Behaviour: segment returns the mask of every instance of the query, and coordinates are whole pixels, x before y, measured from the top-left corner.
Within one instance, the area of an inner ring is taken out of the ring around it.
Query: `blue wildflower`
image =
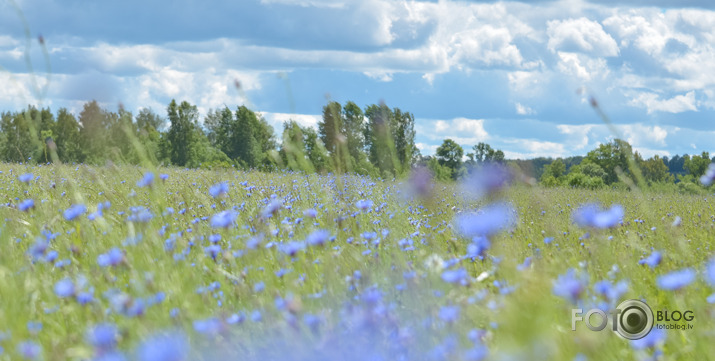
[[[574,269],[569,269],[565,275],[559,275],[553,286],[553,293],[574,303],[575,303],[579,300],[586,289],[586,282],[582,279],[577,278]]]
[[[41,358],[42,351],[42,347],[38,344],[33,341],[24,341],[18,345],[18,352],[24,359],[31,360],[37,360]]]
[[[117,343],[117,338],[119,334],[117,327],[115,325],[107,323],[103,323],[94,326],[88,330],[85,336],[86,340],[94,347],[104,352],[115,348]]]
[[[84,205],[80,204],[75,204],[63,212],[64,217],[67,221],[71,221],[76,219],[86,211],[86,207]]]
[[[55,283],[54,290],[57,296],[63,298],[70,297],[74,295],[76,291],[75,290],[75,286],[72,280],[68,278],[65,278]]]
[[[662,259],[662,254],[658,251],[653,251],[649,256],[639,261],[638,264],[643,265],[647,265],[653,268],[660,264]]]
[[[97,262],[100,267],[116,266],[122,263],[125,259],[124,253],[120,249],[115,247],[111,249],[111,250],[104,254],[100,254],[97,259]]]
[[[468,194],[476,198],[480,198],[484,196],[495,192],[507,186],[511,181],[513,177],[512,173],[508,167],[498,163],[492,163],[491,162],[483,165],[471,173],[460,183],[460,187]]]
[[[715,286],[715,258],[711,258],[705,268],[704,278],[711,286]]]
[[[514,211],[512,207],[503,203],[498,203],[487,206],[478,212],[463,213],[457,216],[455,221],[457,229],[463,236],[471,238],[477,236],[482,236],[487,237],[500,231],[510,226],[514,223],[514,219],[513,215]]]
[[[159,173],[159,177],[162,181],[166,181],[169,177],[169,175],[167,174],[161,173],[160,175]]]
[[[306,241],[309,245],[314,246],[321,246],[325,244],[330,238],[330,231],[326,230],[317,230],[310,234],[306,239]]]
[[[708,186],[710,186],[715,180],[715,163],[710,163],[704,174],[701,176],[700,181],[703,185]]]
[[[238,214],[236,211],[230,210],[227,210],[220,212],[211,217],[210,222],[211,226],[215,228],[227,228],[231,226],[237,218]]]
[[[572,213],[572,216],[575,223],[582,227],[602,228],[611,228],[617,225],[621,222],[624,215],[624,211],[622,205],[613,205],[609,210],[603,211],[600,210],[598,205],[591,203],[581,206]]]
[[[460,311],[460,307],[458,306],[444,306],[440,308],[439,313],[439,318],[444,321],[450,323],[455,322],[458,320]]]
[[[262,218],[270,218],[276,213],[279,211],[283,204],[283,202],[281,199],[275,198],[264,208],[261,214]]]
[[[635,340],[631,340],[631,345],[633,349],[640,350],[650,348],[654,348],[658,345],[664,342],[667,336],[666,332],[664,330],[657,328],[653,328],[646,336],[640,339]]]
[[[214,335],[222,332],[225,327],[223,323],[220,319],[216,318],[209,318],[204,320],[198,320],[193,322],[193,326],[194,330],[200,333],[208,335]]]
[[[19,180],[24,183],[29,183],[34,177],[32,173],[26,173],[19,176],[18,175],[18,180]]]
[[[24,212],[34,208],[35,207],[35,203],[33,199],[24,199],[18,206],[18,208],[19,210]]]
[[[366,211],[373,207],[373,201],[368,199],[364,199],[362,200],[358,200],[355,204],[356,207],[363,211]]]
[[[215,260],[217,256],[221,253],[221,246],[216,244],[214,244],[204,248],[205,253]]]
[[[227,182],[219,182],[209,188],[209,194],[214,198],[220,197],[221,196],[227,194],[229,190],[229,186]]]
[[[155,335],[143,342],[138,349],[138,357],[139,361],[182,361],[187,359],[189,351],[187,345],[188,345],[188,341],[184,335],[180,333],[174,332],[174,333]]]
[[[316,210],[311,208],[312,209],[306,209],[303,213],[303,214],[305,217],[316,218],[317,216],[317,212]]]
[[[292,241],[290,242],[281,244],[279,247],[279,250],[287,255],[291,257],[296,256],[297,252],[305,248],[305,243],[301,242]]]
[[[468,272],[464,268],[460,268],[455,270],[448,270],[444,271],[441,275],[442,280],[449,283],[466,283],[468,279]]]
[[[144,172],[143,178],[137,182],[137,186],[140,187],[149,187],[153,184],[155,176],[154,173],[150,172],[146,172],[145,174]]]
[[[687,268],[682,270],[672,272],[661,276],[657,278],[656,282],[659,288],[672,291],[680,289],[690,284],[695,280],[696,274],[694,270],[690,268]]]

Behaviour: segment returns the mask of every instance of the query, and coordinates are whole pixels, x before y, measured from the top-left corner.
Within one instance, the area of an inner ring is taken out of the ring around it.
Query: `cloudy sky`
[[[0,0],[0,110],[18,110],[31,103],[53,108],[66,107],[78,114],[84,102],[94,98],[113,111],[121,103],[132,112],[147,106],[162,114],[171,98],[195,103],[203,113],[215,107],[246,105],[261,113],[278,128],[288,117],[313,126],[327,100],[352,101],[363,107],[380,101],[414,114],[417,120],[417,142],[423,154],[432,154],[445,137],[454,139],[466,149],[481,141],[503,150],[509,158],[581,155],[614,137],[589,105],[589,96],[594,96],[623,137],[645,156],[715,151],[715,2],[703,0],[583,0],[502,2],[480,1],[273,0],[209,1],[187,0],[162,1]],[[49,74],[38,35],[44,38],[51,69]],[[29,43],[24,23],[29,27]]]

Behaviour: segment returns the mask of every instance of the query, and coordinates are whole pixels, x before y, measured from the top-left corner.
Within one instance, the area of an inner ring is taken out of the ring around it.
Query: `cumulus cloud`
[[[640,93],[631,100],[632,105],[646,108],[648,114],[656,112],[681,113],[688,111],[697,111],[695,95],[695,91],[691,91],[685,94],[678,95],[668,99],[661,99],[658,94],[647,92]]]
[[[604,30],[600,23],[582,17],[577,19],[557,20],[552,20],[547,23],[547,33],[549,37],[547,46],[551,51],[581,52],[592,56],[601,57],[610,57],[617,56],[619,52],[618,46],[613,38],[607,33]]]

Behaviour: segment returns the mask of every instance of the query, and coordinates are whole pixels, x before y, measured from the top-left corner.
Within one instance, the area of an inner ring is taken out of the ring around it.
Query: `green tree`
[[[81,124],[80,135],[80,142],[83,153],[82,162],[93,164],[97,164],[101,162],[105,159],[109,124],[109,116],[105,110],[100,107],[96,100],[93,100],[84,104],[83,109],[80,113],[79,118],[79,123]]]
[[[441,145],[436,149],[436,158],[441,166],[443,166],[449,169],[452,179],[456,179],[460,168],[462,164],[463,148],[451,139],[445,139]]]
[[[198,111],[196,106],[192,105],[184,100],[179,106],[173,98],[167,109],[168,118],[171,124],[166,137],[168,148],[168,157],[172,164],[180,166],[186,166],[189,161],[192,146],[196,140],[196,131],[198,119]]]
[[[656,155],[646,160],[641,160],[638,164],[646,181],[651,182],[664,182],[671,181],[672,183],[673,177],[669,173],[668,167],[664,161],[657,155]]]
[[[337,158],[340,147],[340,144],[344,144],[346,140],[344,135],[342,133],[342,110],[341,106],[338,102],[332,101],[323,107],[322,117],[322,121],[318,123],[318,131],[321,140],[332,157]]]
[[[82,150],[80,144],[80,127],[74,115],[69,112],[66,108],[60,108],[57,114],[57,120],[54,133],[54,140],[57,147],[57,155],[61,162],[69,163],[81,161],[82,157]]]
[[[618,181],[618,177],[617,168],[629,177],[631,174],[629,163],[629,157],[633,156],[631,145],[624,141],[619,139],[615,139],[607,144],[601,144],[595,149],[589,152],[583,162],[589,162],[598,165],[606,172],[605,183],[609,185]]]
[[[380,174],[383,178],[390,178],[401,172],[400,164],[396,152],[392,137],[392,132],[390,127],[392,112],[383,102],[379,105],[369,105],[364,112],[368,120],[365,130],[366,146],[368,150],[368,157],[371,163],[379,170]]]
[[[690,174],[697,178],[701,177],[705,172],[711,162],[709,152],[703,151],[701,155],[694,155],[691,157],[685,159],[684,165],[684,169]]]

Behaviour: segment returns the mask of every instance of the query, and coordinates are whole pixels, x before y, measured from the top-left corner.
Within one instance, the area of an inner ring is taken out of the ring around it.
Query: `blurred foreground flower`
[[[569,269],[565,275],[559,275],[556,281],[554,281],[553,292],[556,295],[566,299],[575,304],[579,300],[586,289],[587,281],[585,278],[579,278],[577,277],[574,269]]]
[[[680,289],[688,285],[694,281],[696,276],[695,272],[692,268],[688,268],[681,270],[672,272],[657,278],[657,284],[659,288],[672,291]]]
[[[624,215],[623,207],[619,205],[613,205],[610,209],[603,211],[600,210],[598,204],[590,203],[581,206],[573,212],[572,216],[575,223],[582,227],[590,227],[603,229],[604,228],[610,228],[615,226],[621,222]]]
[[[710,163],[704,174],[701,176],[700,180],[702,184],[706,186],[710,186],[715,180],[715,163]]]
[[[86,211],[86,206],[85,206],[81,204],[75,204],[63,212],[64,217],[67,221],[71,221],[76,219]]]
[[[514,210],[511,206],[505,203],[496,203],[488,206],[476,212],[464,213],[457,215],[455,221],[457,230],[462,235],[470,238],[480,236],[487,237],[513,225],[515,221]]]
[[[475,198],[480,198],[484,196],[495,192],[509,185],[513,177],[511,170],[506,166],[499,163],[486,163],[475,170],[462,180],[460,184],[461,188],[469,195]]]

